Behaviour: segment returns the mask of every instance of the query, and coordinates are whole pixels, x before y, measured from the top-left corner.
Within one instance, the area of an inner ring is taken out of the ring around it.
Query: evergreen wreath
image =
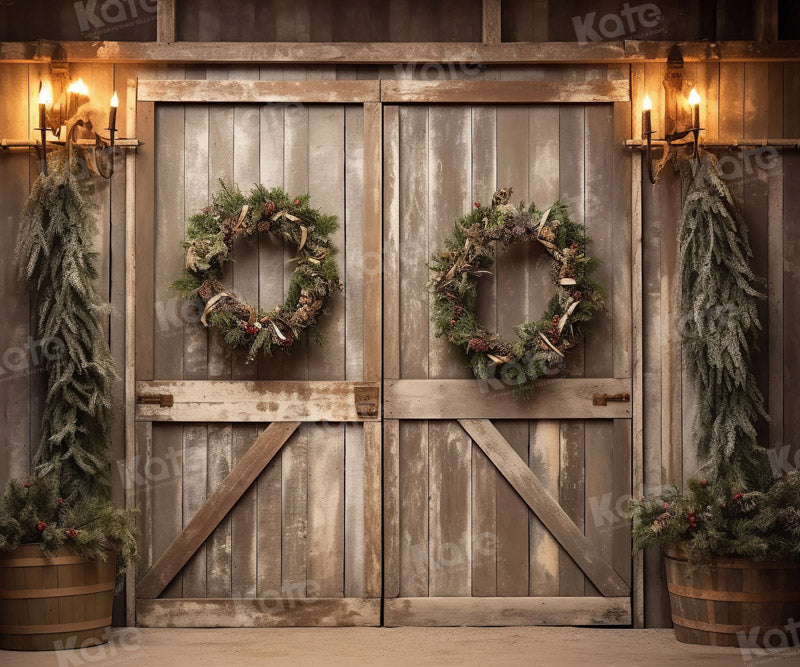
[[[231,347],[246,349],[249,362],[261,351],[271,355],[276,350],[289,349],[306,330],[322,345],[324,341],[317,329],[319,316],[325,312],[327,301],[334,290],[342,288],[330,236],[338,227],[337,218],[309,207],[309,195],[291,197],[279,188],[268,190],[261,185],[255,185],[247,197],[239,189],[220,181],[221,188],[213,198],[212,204],[190,218],[187,233],[184,276],[173,283],[172,288],[191,298],[198,298],[203,302],[202,325],[215,327]],[[285,302],[268,312],[260,312],[233,294],[222,285],[223,267],[231,259],[235,238],[254,238],[260,232],[270,232],[299,249]]]
[[[566,352],[582,338],[593,313],[604,306],[601,286],[590,277],[598,262],[586,255],[585,227],[570,220],[566,203],[558,201],[545,211],[538,210],[533,203],[516,207],[508,203],[513,189],[507,188],[496,191],[489,207],[475,202],[475,210],[456,221],[454,232],[445,242],[445,250],[434,257],[430,266],[433,276],[429,286],[434,297],[433,320],[437,337],[445,335],[450,342],[464,350],[476,379],[487,379],[496,372],[513,387],[514,394],[521,397],[530,396],[537,378],[559,373]],[[517,341],[509,342],[480,324],[476,315],[478,279],[492,274],[495,245],[500,241],[504,246],[531,241],[538,241],[552,257],[552,272],[555,292],[542,316],[537,320],[523,323],[516,327]]]

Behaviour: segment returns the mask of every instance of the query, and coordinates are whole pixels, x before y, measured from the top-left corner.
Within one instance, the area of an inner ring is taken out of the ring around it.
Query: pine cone
[[[276,209],[276,206],[273,200],[268,200],[264,206],[264,211],[265,215],[269,216],[273,215]]]
[[[666,512],[664,512],[656,518],[653,522],[651,526],[652,531],[657,534],[661,532],[667,525],[670,519],[670,515]]]
[[[201,285],[198,291],[198,293],[201,298],[206,300],[211,298],[216,292],[216,289],[211,281],[205,280]]]
[[[469,347],[474,351],[479,352],[487,352],[489,348],[488,344],[480,338],[475,337],[471,339],[469,343]]]
[[[495,192],[492,198],[492,206],[495,207],[500,205],[507,204],[510,200],[514,188],[502,188]]]

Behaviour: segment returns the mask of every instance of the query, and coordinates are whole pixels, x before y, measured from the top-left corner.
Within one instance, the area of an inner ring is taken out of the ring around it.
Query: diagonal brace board
[[[549,531],[604,596],[625,596],[630,593],[629,588],[618,574],[596,551],[594,547],[542,485],[536,476],[517,454],[512,447],[488,419],[459,419],[459,423],[482,450]]]
[[[263,432],[222,482],[215,492],[208,498],[182,531],[141,579],[136,588],[136,598],[156,598],[177,574],[233,507],[289,438],[300,425],[298,421],[274,422]]]

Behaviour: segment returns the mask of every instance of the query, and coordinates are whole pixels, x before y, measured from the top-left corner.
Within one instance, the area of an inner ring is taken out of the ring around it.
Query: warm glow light
[[[700,104],[701,100],[700,96],[697,92],[695,88],[692,88],[688,98],[688,103],[693,106],[699,104]]]
[[[48,84],[43,84],[39,92],[38,102],[39,104],[50,105],[53,101],[52,96],[52,92]]]
[[[81,78],[78,78],[77,80],[71,83],[67,89],[69,93],[74,94],[78,94],[83,95],[88,97],[89,93],[88,88]]]
[[[645,110],[651,110],[652,108],[652,103],[650,98],[648,94],[645,94],[645,97],[644,97],[642,109]]]
[[[119,102],[118,97],[116,91],[115,91],[110,101],[110,106],[113,107],[118,107]]]

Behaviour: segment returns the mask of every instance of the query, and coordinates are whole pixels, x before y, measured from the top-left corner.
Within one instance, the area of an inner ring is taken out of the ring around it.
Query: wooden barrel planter
[[[797,645],[800,622],[800,566],[793,562],[760,562],[736,558],[715,558],[713,567],[692,569],[682,549],[668,546],[664,549],[667,583],[676,638],[685,643],[721,646],[773,648]]]
[[[77,648],[97,645],[107,642],[111,618],[116,569],[113,554],[105,562],[88,560],[75,554],[71,547],[62,547],[56,556],[50,559],[43,556],[39,544],[29,544],[9,552],[0,552],[0,648],[14,650],[47,650]]]

